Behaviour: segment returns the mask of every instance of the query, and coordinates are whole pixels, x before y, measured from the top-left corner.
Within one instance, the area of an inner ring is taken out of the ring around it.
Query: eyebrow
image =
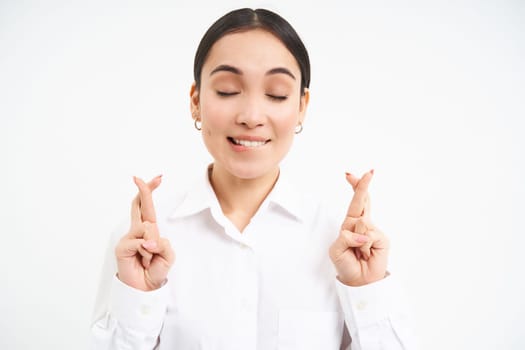
[[[218,72],[223,71],[230,72],[234,74],[241,75],[243,74],[241,70],[235,67],[228,65],[220,65],[215,68],[215,69],[211,71],[210,76]]]
[[[219,72],[223,71],[232,73],[238,75],[243,75],[243,72],[239,69],[233,66],[227,65],[220,65],[211,71],[210,76],[218,72]],[[284,74],[289,76],[296,81],[296,77],[286,68],[282,67],[277,67],[267,71],[265,75]]]

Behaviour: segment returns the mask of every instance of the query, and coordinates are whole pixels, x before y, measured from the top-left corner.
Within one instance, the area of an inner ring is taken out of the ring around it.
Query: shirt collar
[[[278,179],[274,187],[259,209],[260,210],[279,208],[296,220],[301,221],[305,220],[305,202],[299,192],[294,188],[294,184],[284,171],[281,170]],[[213,207],[220,207],[214,191],[210,183],[209,178],[210,165],[204,175],[195,182],[185,194],[181,202],[170,215],[172,219],[190,216]]]
[[[204,175],[197,180],[187,191],[183,196],[182,200],[178,206],[174,210],[169,217],[174,219],[193,215],[211,207],[213,203],[217,201],[215,194],[209,180],[209,175],[210,167],[208,167]]]
[[[274,207],[277,207],[283,210],[290,216],[299,221],[304,221],[306,213],[305,211],[306,207],[306,203],[300,191],[296,188],[295,184],[290,177],[290,173],[281,169],[278,180],[266,200],[268,204]]]

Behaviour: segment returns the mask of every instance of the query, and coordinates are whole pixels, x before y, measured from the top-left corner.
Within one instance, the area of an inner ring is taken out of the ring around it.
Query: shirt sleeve
[[[345,321],[352,340],[350,350],[411,350],[416,349],[415,339],[410,325],[408,305],[395,277],[389,275],[383,279],[365,286],[355,287],[346,286],[339,281],[336,281],[338,294],[345,317]]]
[[[120,349],[139,350],[152,350],[157,346],[159,337],[167,309],[169,287],[165,284],[160,288],[154,291],[146,292],[135,289],[121,282],[116,275],[116,263],[114,253],[114,247],[123,230],[119,228],[112,237],[106,253],[99,289],[94,309],[90,332],[91,350],[115,350]]]
[[[92,349],[154,349],[157,344],[159,335],[162,327],[167,308],[168,289],[166,285],[154,291],[144,292],[128,286],[122,282],[115,276],[112,283],[107,311],[101,319],[96,320],[92,327]]]

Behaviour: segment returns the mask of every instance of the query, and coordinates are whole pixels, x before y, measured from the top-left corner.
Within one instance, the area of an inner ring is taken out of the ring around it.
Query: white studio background
[[[149,178],[160,173],[185,183],[201,175],[209,158],[190,117],[188,93],[192,78],[192,59],[199,40],[210,23],[231,8],[243,7],[268,7],[279,12],[296,27],[310,51],[312,63],[312,97],[303,134],[299,135],[286,163],[303,187],[350,198],[351,193],[344,181],[344,170],[359,174],[373,167],[377,171],[371,187],[375,222],[392,238],[391,268],[404,282],[413,307],[414,324],[422,349],[525,349],[524,217],[525,211],[524,103],[525,99],[525,9],[523,1],[402,1],[340,2],[222,1],[196,5],[170,1],[4,1],[0,1],[0,95],[1,217],[0,342],[1,349],[84,349],[108,235],[128,213],[129,202],[135,193],[131,175]]]

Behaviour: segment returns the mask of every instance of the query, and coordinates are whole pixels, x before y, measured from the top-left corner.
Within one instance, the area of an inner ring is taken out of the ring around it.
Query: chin
[[[251,162],[251,164],[241,163],[243,164],[232,164],[228,167],[228,171],[234,176],[240,179],[248,180],[253,179],[259,178],[269,174],[269,173],[278,171],[280,165],[274,164],[265,166],[259,162]]]

